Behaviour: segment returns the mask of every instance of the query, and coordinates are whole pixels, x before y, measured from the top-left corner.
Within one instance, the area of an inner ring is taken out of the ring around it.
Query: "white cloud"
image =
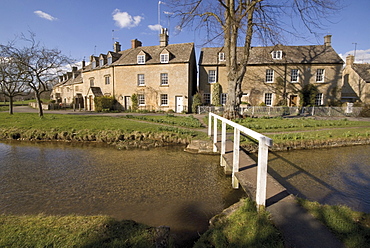
[[[115,9],[112,14],[113,14],[113,20],[117,21],[116,22],[116,26],[120,27],[121,28],[130,28],[138,26],[140,23],[144,18],[141,16],[132,16],[130,15],[126,12],[122,12],[118,9]]]
[[[346,52],[342,58],[345,62],[346,57],[349,55],[355,55],[355,62],[358,63],[370,63],[370,49],[366,49],[368,50],[356,50],[356,52],[353,50]]]
[[[41,18],[51,21],[54,21],[58,19],[42,11],[38,10],[33,12],[35,13],[35,14]]]
[[[157,24],[153,25],[148,25],[149,29],[153,30],[154,31],[160,31],[162,27],[160,24]]]

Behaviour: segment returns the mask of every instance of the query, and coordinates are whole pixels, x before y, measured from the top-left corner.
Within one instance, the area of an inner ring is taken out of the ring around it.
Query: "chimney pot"
[[[161,30],[160,37],[160,47],[166,47],[168,44],[169,37],[168,34],[168,30],[166,28],[162,28]]]
[[[352,66],[354,63],[355,57],[352,55],[348,55],[346,58],[346,65]]]
[[[119,42],[116,41],[114,44],[114,52],[117,53],[121,51],[121,44],[120,46]]]

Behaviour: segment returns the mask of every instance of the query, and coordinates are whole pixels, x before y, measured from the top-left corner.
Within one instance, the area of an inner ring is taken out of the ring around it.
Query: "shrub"
[[[113,109],[116,102],[116,100],[114,97],[108,96],[101,96],[99,97],[95,97],[94,100],[95,106],[95,110],[98,112],[114,110]]]

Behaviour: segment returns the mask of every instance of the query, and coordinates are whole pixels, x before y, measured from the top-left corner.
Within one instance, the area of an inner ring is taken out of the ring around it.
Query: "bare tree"
[[[41,94],[50,90],[54,83],[62,66],[68,63],[69,59],[63,55],[61,51],[57,49],[50,49],[45,47],[35,40],[35,36],[32,32],[29,37],[22,36],[22,40],[29,45],[19,48],[14,45],[2,47],[5,48],[9,58],[16,63],[21,70],[22,80],[34,91],[39,111],[39,116],[42,117],[43,113],[41,97]]]
[[[274,0],[185,0],[180,3],[177,1],[172,1],[172,8],[177,17],[182,17],[178,28],[179,30],[186,26],[191,26],[201,30],[203,34],[207,37],[207,41],[215,41],[221,38],[223,42],[223,48],[225,52],[228,84],[228,97],[224,117],[231,119],[239,116],[238,111],[242,96],[241,85],[246,71],[249,58],[252,39],[258,39],[265,44],[273,44],[277,42],[281,42],[286,34],[294,35],[303,34],[297,31],[304,27],[306,31],[313,33],[318,28],[322,27],[322,22],[339,8],[339,0],[282,0],[278,1]],[[239,42],[243,44],[238,48]]]
[[[0,92],[9,98],[9,114],[13,114],[13,105],[14,97],[19,96],[25,95],[27,91],[28,87],[24,79],[23,68],[20,68],[20,65],[10,57],[7,56],[6,51],[3,46],[0,46]]]

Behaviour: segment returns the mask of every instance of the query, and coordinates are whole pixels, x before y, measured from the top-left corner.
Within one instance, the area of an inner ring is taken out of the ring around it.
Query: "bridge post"
[[[222,121],[222,129],[221,133],[222,131],[221,138],[221,156],[225,154],[226,150],[226,123]]]
[[[208,125],[208,136],[211,136],[212,134],[212,128],[211,130],[212,126],[211,123],[212,125],[212,117],[211,112],[209,112]]]
[[[233,157],[233,161],[232,180],[232,186],[234,189],[238,189],[239,187],[239,182],[235,175],[235,173],[239,171],[239,161],[240,143],[240,131],[238,128],[234,127],[234,138]]]
[[[217,152],[217,145],[216,147],[217,141],[218,132],[217,134],[217,128],[218,118],[217,120],[216,116],[214,116],[214,123],[213,130],[214,128],[213,135],[213,152]]]
[[[259,209],[265,207],[266,197],[267,175],[268,152],[268,147],[266,137],[265,138],[264,136],[260,138],[259,143],[258,157],[257,176],[257,182],[256,197],[257,209]]]

